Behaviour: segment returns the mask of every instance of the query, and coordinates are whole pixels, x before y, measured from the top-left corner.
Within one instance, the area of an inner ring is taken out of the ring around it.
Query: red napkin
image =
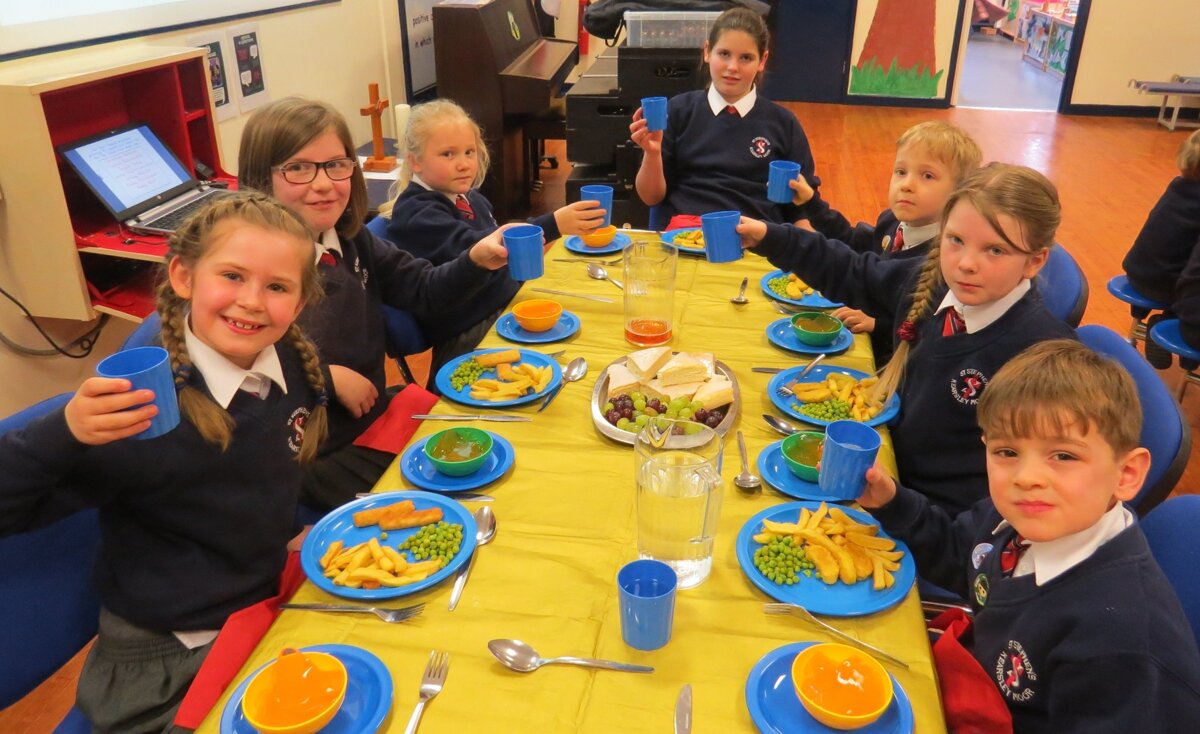
[[[995,683],[975,658],[963,645],[962,638],[970,638],[972,621],[962,609],[950,609],[940,615],[929,624],[930,630],[943,630],[932,646],[933,658],[937,671],[944,712],[948,730],[953,733],[966,732],[973,734],[1012,734],[1013,728],[1011,714]]]
[[[290,599],[305,578],[298,553],[289,553],[285,567],[280,577],[280,590],[278,595],[233,613],[226,621],[190,687],[176,716],[175,725],[191,730],[197,729],[249,657],[278,615],[280,604]]]
[[[354,441],[354,445],[370,448],[397,455],[406,447],[421,423],[411,417],[415,414],[428,413],[437,401],[438,397],[418,385],[410,384],[392,398],[385,413],[381,415]]]
[[[668,223],[667,230],[672,230],[688,228],[696,228],[701,226],[701,217],[694,215],[679,214],[672,217]]]

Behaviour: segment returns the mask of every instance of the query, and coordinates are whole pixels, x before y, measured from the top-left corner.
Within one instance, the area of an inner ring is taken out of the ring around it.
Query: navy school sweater
[[[794,114],[770,101],[759,92],[754,106],[744,118],[724,113],[713,116],[705,90],[697,90],[671,97],[668,110],[668,127],[664,134],[662,152],[668,194],[661,204],[664,222],[677,214],[699,215],[720,210],[736,210],[747,216],[774,222],[794,221],[804,216],[819,224],[829,215],[829,207],[819,196],[820,179],[816,175],[811,149],[803,130]],[[773,159],[798,162],[806,180],[816,192],[812,200],[802,207],[776,204],[765,198],[770,163]]]
[[[490,272],[473,264],[465,253],[438,267],[376,237],[364,228],[352,239],[340,238],[343,256],[336,268],[321,267],[325,297],[320,303],[305,309],[298,318],[304,332],[318,347],[323,365],[344,365],[372,381],[381,396],[368,413],[356,420],[335,398],[329,401],[330,436],[321,449],[324,456],[350,444],[386,410],[385,339],[383,303],[412,313],[427,328],[426,335],[430,341],[453,337],[466,327],[456,329],[459,303],[471,300],[489,281]]]
[[[295,459],[303,439],[304,424],[315,401],[298,354],[281,342],[277,347],[288,390],[286,395],[274,384],[265,400],[238,390],[228,409],[236,425],[229,450],[205,442],[187,419],[166,435],[147,440],[126,439],[101,446],[85,446],[71,436],[62,409],[0,438],[0,535],[21,532],[34,526],[41,507],[69,493],[100,509],[101,543],[94,576],[104,608],[136,625],[159,632],[217,629],[230,613],[274,595],[286,560],[286,545],[293,535],[302,467]],[[197,388],[207,390],[199,373],[190,380]]]
[[[909,544],[921,576],[965,595],[975,609],[973,636],[966,645],[999,690],[1013,716],[1014,731],[1024,734],[1163,732],[1193,731],[1200,719],[1200,659],[1193,633],[1175,594],[1152,555],[1140,527],[1136,523],[1105,543],[1089,558],[1040,587],[1032,574],[1013,579],[1000,571],[999,553],[1017,533],[1008,525],[994,533],[1002,518],[987,498],[952,520],[917,493],[899,486],[896,500],[872,512],[888,532]]]
[[[1149,214],[1135,241],[1123,261],[1122,266],[1135,288],[1148,297],[1169,302],[1177,292],[1176,283],[1195,251],[1200,248],[1200,180],[1176,177],[1168,186]]]
[[[932,315],[921,322],[898,394],[901,401],[900,414],[891,427],[900,480],[955,515],[987,495],[985,453],[976,419],[976,406],[987,383],[1001,366],[1033,343],[1056,338],[1074,338],[1074,331],[1046,310],[1034,288],[997,320],[976,333],[942,337],[942,320]],[[884,258],[874,253],[856,253],[843,243],[788,225],[768,225],[768,235],[754,251],[769,258],[776,266],[796,274],[827,297],[872,314],[901,320],[908,311],[921,260]],[[934,307],[942,301],[947,289],[943,285],[933,296]]]

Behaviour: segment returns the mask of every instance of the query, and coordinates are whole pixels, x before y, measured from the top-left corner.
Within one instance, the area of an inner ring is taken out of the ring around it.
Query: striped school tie
[[[897,228],[896,232],[890,246],[889,251],[891,253],[895,253],[900,252],[903,248],[904,243],[903,232],[902,228]]]
[[[736,117],[740,117],[740,114],[736,106],[732,105],[727,105],[724,111],[727,113],[732,115]]]
[[[943,337],[957,335],[963,333],[966,329],[965,321],[956,308],[951,307],[946,309],[946,314],[944,319],[943,330]]]
[[[1024,550],[1026,545],[1025,541],[1019,533],[1014,538],[1010,540],[1002,550],[1000,557],[1000,566],[1002,573],[1006,576],[1011,576],[1017,565],[1020,559],[1021,554]]]
[[[465,195],[459,194],[456,199],[455,204],[457,210],[462,213],[467,220],[473,221],[475,217],[474,211]]]

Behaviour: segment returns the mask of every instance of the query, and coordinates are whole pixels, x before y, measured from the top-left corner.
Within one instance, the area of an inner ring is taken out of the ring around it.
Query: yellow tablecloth
[[[285,610],[257,649],[237,681],[286,647],[338,642],[363,647],[379,656],[391,672],[395,686],[393,711],[383,730],[401,733],[415,704],[422,673],[432,648],[450,651],[446,688],[426,709],[420,731],[426,734],[476,732],[582,732],[598,734],[671,731],[674,702],[683,683],[693,685],[695,734],[756,731],[745,704],[745,681],[756,660],[789,642],[829,639],[797,618],[764,615],[762,605],[770,599],[749,583],[737,564],[733,542],[751,514],[791,499],[768,489],[753,498],[740,495],[731,482],[739,469],[734,432],[725,437],[725,493],[711,576],[699,587],[677,593],[673,638],[663,650],[640,653],[622,643],[615,576],[621,565],[637,557],[632,447],[603,438],[591,424],[590,399],[597,375],[609,363],[633,349],[623,339],[621,292],[610,283],[588,279],[583,263],[555,263],[551,258],[572,255],[559,242],[547,256],[545,276],[526,285],[516,299],[543,297],[529,287],[545,287],[611,297],[613,305],[562,296],[558,301],[581,318],[582,330],[568,341],[535,347],[544,353],[566,348],[566,358],[586,356],[590,370],[582,381],[567,385],[548,410],[535,414],[538,402],[507,411],[534,416],[533,422],[477,424],[508,437],[515,449],[515,467],[488,489],[498,521],[496,540],[481,550],[457,611],[447,612],[450,582],[395,601],[395,606],[425,601],[426,612],[410,624],[388,625],[367,616]],[[717,266],[687,255],[679,258],[673,348],[686,351],[712,351],[735,372],[741,388],[741,413],[737,427],[744,431],[752,464],[761,449],[778,438],[759,417],[773,411],[765,391],[770,375],[751,373],[750,366],[788,366],[806,361],[775,348],[766,340],[765,325],[780,317],[757,285],[771,265],[750,253],[741,262]],[[910,670],[888,666],[913,701],[918,733],[945,732],[918,598],[914,590],[900,606],[866,617],[830,620],[847,632],[910,662]],[[554,665],[526,675],[507,670],[490,655],[485,643],[494,638],[519,638],[532,644],[544,655],[590,656],[653,665],[657,670],[648,676]],[[867,371],[873,366],[868,339],[859,335],[849,352],[826,361]],[[410,488],[394,462],[376,488],[380,491]],[[750,277],[749,305],[737,307],[728,302],[743,277]],[[294,601],[337,601],[308,583]],[[215,731],[225,702],[222,698],[200,731]],[[434,412],[476,412],[443,399]],[[420,438],[453,424],[428,421],[416,437]],[[481,346],[507,344],[492,331]],[[884,456],[891,461],[891,446],[885,434]]]

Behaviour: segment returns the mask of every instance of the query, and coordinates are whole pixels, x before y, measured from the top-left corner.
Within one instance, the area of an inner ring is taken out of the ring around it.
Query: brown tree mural
[[[944,70],[936,69],[935,28],[938,0],[879,0],[858,64],[851,70],[850,93],[855,94],[928,98],[937,97],[939,80]]]

